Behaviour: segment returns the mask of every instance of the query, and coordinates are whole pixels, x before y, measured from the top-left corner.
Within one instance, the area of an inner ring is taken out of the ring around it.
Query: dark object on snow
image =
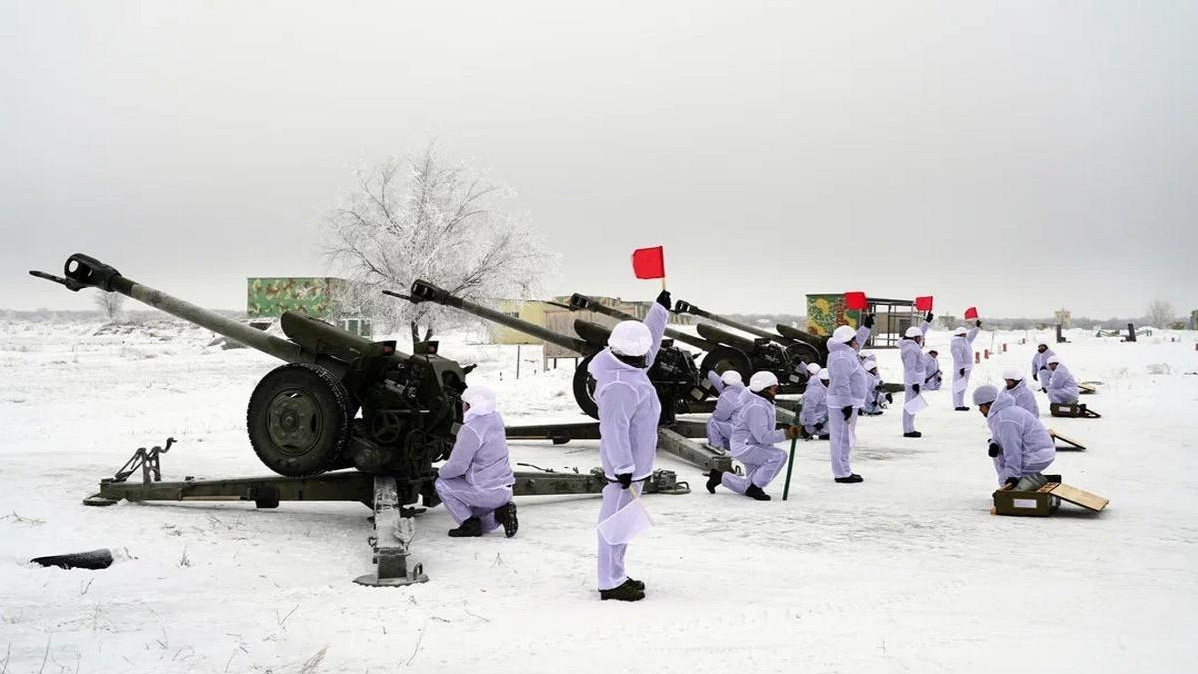
[[[81,569],[96,570],[105,569],[112,565],[114,559],[110,550],[105,548],[85,552],[60,555],[45,556],[32,559],[31,562],[44,567],[56,567],[64,569]]]
[[[1127,337],[1123,340],[1126,342],[1137,342],[1137,337],[1134,325],[1133,323],[1127,323]]]
[[[1043,517],[1052,515],[1059,507],[1061,500],[1066,500],[1091,512],[1098,513],[1105,509],[1109,503],[1108,499],[1062,483],[1061,475],[1044,475],[1047,481],[1045,485],[1034,491],[997,490],[993,494],[994,507],[991,514],[1014,516],[1036,516]]]
[[[624,583],[617,587],[607,590],[600,590],[600,594],[601,600],[636,601],[642,600],[645,596],[643,583],[628,578]]]
[[[475,517],[470,517],[464,521],[455,529],[449,530],[448,537],[479,537],[483,534],[480,520]]]
[[[1072,403],[1050,403],[1050,415],[1056,417],[1081,418],[1100,418],[1102,415],[1089,409],[1086,404]]]

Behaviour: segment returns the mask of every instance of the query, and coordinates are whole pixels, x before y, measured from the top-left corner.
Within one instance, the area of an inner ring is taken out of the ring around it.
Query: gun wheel
[[[785,351],[787,355],[796,366],[800,361],[811,363],[821,364],[821,354],[814,346],[801,342],[795,342],[785,346]]]
[[[275,368],[259,382],[251,396],[247,411],[248,434],[255,452],[267,467],[284,476],[297,477],[314,475],[336,467],[350,433],[349,396],[341,382],[324,368],[306,363],[292,363]]]
[[[583,412],[594,419],[599,419],[598,406],[594,396],[596,381],[589,375],[588,367],[594,356],[585,357],[578,365],[573,378],[573,393],[577,404]]]
[[[751,361],[741,350],[721,345],[709,351],[700,364],[700,375],[705,378],[707,372],[714,371],[720,375],[729,370],[737,370],[746,382],[753,373]]]

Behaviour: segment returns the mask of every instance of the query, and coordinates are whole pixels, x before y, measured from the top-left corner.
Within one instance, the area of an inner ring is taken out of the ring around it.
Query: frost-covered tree
[[[545,246],[540,235],[522,216],[503,210],[504,202],[514,197],[514,192],[464,163],[448,163],[431,147],[416,156],[392,160],[357,175],[357,186],[325,220],[328,257],[351,281],[340,300],[341,306],[396,324],[409,323],[414,342],[420,341],[419,326],[425,326],[424,341],[430,338],[436,325],[462,321],[460,317],[433,303],[416,305],[381,294],[384,289],[406,292],[414,279],[425,279],[456,294],[479,302],[497,298],[527,298],[556,263],[556,257]]]
[[[114,323],[118,321],[121,315],[125,297],[124,295],[115,292],[97,291],[94,301],[101,314],[108,323]]]
[[[1148,325],[1159,328],[1167,328],[1172,322],[1174,318],[1174,310],[1171,304],[1161,299],[1155,299],[1147,306],[1145,320]]]

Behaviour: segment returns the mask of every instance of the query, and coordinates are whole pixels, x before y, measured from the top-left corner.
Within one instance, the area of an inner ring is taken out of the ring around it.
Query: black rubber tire
[[[718,374],[722,375],[726,370],[731,369],[738,371],[746,383],[753,373],[752,364],[748,356],[738,349],[721,345],[708,352],[700,364],[700,377],[705,380],[708,372],[713,370]]]
[[[573,380],[573,393],[577,404],[583,413],[595,419],[599,418],[597,403],[594,398],[594,393],[596,382],[589,374],[588,367],[594,355],[585,358],[580,362],[575,372]]]
[[[815,363],[824,366],[822,354],[812,345],[801,342],[795,342],[785,346],[785,351],[792,361],[796,365],[801,361],[808,363]]]
[[[324,368],[306,363],[292,363],[275,368],[260,381],[251,395],[247,411],[247,429],[254,451],[266,466],[280,475],[295,477],[316,475],[336,467],[350,436],[348,393],[339,380]],[[271,417],[280,405],[286,405],[288,401],[298,401],[311,412],[311,416],[292,430],[299,434],[308,434],[312,437],[300,445],[279,444],[271,433]]]

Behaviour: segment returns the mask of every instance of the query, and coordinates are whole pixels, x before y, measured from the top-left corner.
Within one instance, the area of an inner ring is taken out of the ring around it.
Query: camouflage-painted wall
[[[339,278],[301,277],[284,278],[272,277],[256,277],[247,279],[247,313],[249,317],[279,317],[284,311],[295,311],[319,318],[327,318],[335,312],[333,298],[345,286],[345,281]]]
[[[849,325],[856,328],[860,319],[860,310],[846,310],[843,292],[834,294],[807,294],[807,312],[808,320],[807,331],[828,338],[838,325]]]

